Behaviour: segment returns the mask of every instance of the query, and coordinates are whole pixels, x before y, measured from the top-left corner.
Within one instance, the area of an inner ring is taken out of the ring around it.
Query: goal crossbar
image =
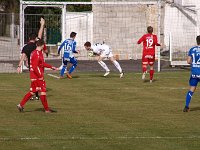
[[[93,5],[97,4],[98,5],[110,5],[108,4],[113,5],[125,5],[123,4],[128,5],[139,5],[137,4],[146,5],[144,4],[149,5],[154,5],[159,3],[157,1],[141,2],[56,2],[44,1],[46,2],[42,1],[23,1],[21,0],[20,3],[24,5],[63,5],[76,4],[74,5],[78,4]]]

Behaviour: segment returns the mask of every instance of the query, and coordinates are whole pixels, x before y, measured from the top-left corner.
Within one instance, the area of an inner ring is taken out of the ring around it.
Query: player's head
[[[44,44],[45,44],[43,40],[41,39],[39,39],[36,43],[37,48],[38,50],[42,50],[44,48]]]
[[[90,50],[91,48],[91,44],[88,40],[84,45],[84,46],[86,50]]]
[[[147,32],[151,34],[153,33],[153,27],[149,26],[147,28]]]
[[[31,33],[30,35],[29,33],[29,41],[35,41],[37,36],[36,35],[35,33]]]
[[[76,39],[75,38],[77,33],[75,32],[71,32],[70,34],[70,38]]]
[[[198,45],[200,45],[200,35],[196,37],[197,46]]]

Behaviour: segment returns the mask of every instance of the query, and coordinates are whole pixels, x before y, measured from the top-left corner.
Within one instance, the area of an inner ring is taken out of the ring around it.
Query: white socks
[[[107,71],[105,72],[109,72],[110,71],[107,66],[103,61],[98,61],[98,63]]]
[[[120,64],[115,60],[114,59],[113,63],[117,69],[118,69],[121,74],[122,72],[122,70]]]

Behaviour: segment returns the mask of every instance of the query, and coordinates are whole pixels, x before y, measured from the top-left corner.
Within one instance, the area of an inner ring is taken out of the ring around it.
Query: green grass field
[[[26,104],[24,113],[19,113],[16,106],[21,100],[24,95],[29,89],[29,74],[0,74],[0,150],[18,150],[78,150],[200,150],[200,92],[198,89],[194,95],[191,104],[191,111],[188,113],[182,113],[185,101],[185,97],[188,87],[189,72],[165,72],[155,74],[155,82],[151,84],[148,82],[141,81],[141,74],[131,73],[127,73],[123,79],[119,79],[118,74],[113,73],[107,78],[102,77],[102,73],[81,73],[77,72],[72,80],[66,78],[61,80],[46,76],[48,94],[47,98],[50,106],[58,111],[57,113],[47,114],[43,112],[41,103],[36,101],[31,101]]]

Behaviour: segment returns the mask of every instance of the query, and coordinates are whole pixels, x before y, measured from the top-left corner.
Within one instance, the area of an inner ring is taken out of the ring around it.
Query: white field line
[[[24,141],[41,140],[113,140],[126,139],[124,140],[131,139],[200,139],[200,136],[180,136],[170,137],[154,136],[145,137],[139,136],[131,137],[125,136],[122,136],[118,137],[90,137],[92,138],[88,137],[71,137],[55,138],[46,138],[30,137],[13,138],[8,137],[6,138],[0,138],[0,141]]]
[[[57,76],[52,74],[47,74],[47,75],[57,79],[59,79],[61,78]]]

